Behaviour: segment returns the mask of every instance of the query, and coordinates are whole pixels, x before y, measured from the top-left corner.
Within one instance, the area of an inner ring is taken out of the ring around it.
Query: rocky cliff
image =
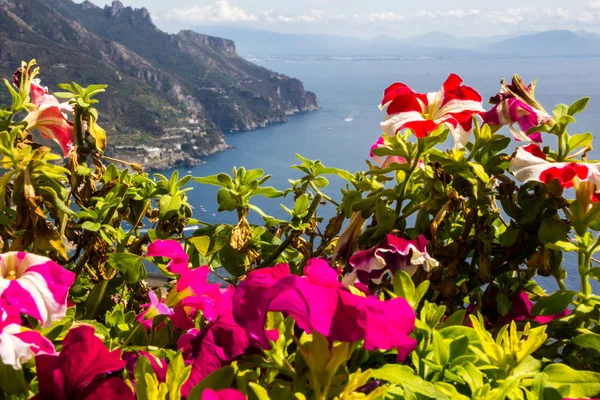
[[[146,162],[156,161],[156,153],[162,153],[161,166],[168,166],[173,162],[192,164],[194,158],[227,148],[222,131],[236,130],[245,131],[263,127],[270,123],[287,121],[290,114],[318,109],[316,95],[305,90],[300,81],[255,65],[238,56],[233,41],[184,30],[174,35],[160,31],[153,23],[147,10],[125,7],[120,1],[113,1],[112,5],[101,8],[88,1],[78,4],[70,0],[0,0],[0,75],[9,77],[22,60],[36,58],[42,67],[42,79],[53,91],[58,83],[72,80],[84,85],[107,82],[109,89],[101,98],[101,122],[107,128],[111,145],[107,152]],[[0,100],[8,101],[7,92],[1,91]]]

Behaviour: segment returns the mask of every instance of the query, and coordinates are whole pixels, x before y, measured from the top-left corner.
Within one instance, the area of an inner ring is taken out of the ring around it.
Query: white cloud
[[[188,9],[173,9],[171,14],[167,15],[168,18],[185,21],[202,22],[255,22],[259,19],[254,15],[245,11],[239,7],[233,6],[226,0],[217,0],[214,5],[203,7],[196,6]]]
[[[390,22],[401,21],[405,19],[402,15],[392,12],[387,12],[371,13],[367,15],[366,19],[370,22]]]
[[[583,0],[586,5],[582,7],[569,6],[540,8],[524,7],[482,11],[478,9],[423,9],[410,12],[382,11],[363,13],[349,11],[335,13],[316,8],[294,14],[285,14],[275,9],[262,10],[241,8],[235,5],[235,0],[211,0],[215,2],[210,5],[187,8],[176,8],[166,15],[167,19],[192,22],[239,23],[259,27],[267,25],[271,27],[282,26],[318,26],[330,31],[334,25],[343,26],[346,32],[350,29],[377,30],[393,29],[393,23],[398,22],[425,30],[424,26],[436,25],[435,29],[463,31],[468,28],[472,31],[491,26],[497,26],[496,31],[505,31],[526,26],[530,29],[596,29],[600,18],[600,0]],[[307,0],[307,4],[321,4],[332,3],[332,0]],[[377,27],[388,23],[387,27]],[[159,20],[154,14],[153,20]],[[320,29],[311,27],[311,31]]]
[[[489,20],[490,19],[494,21],[509,25],[516,25],[522,23],[525,19],[525,15],[523,15],[529,11],[527,9],[519,8],[512,8],[502,12],[498,12],[494,11],[487,16]]]

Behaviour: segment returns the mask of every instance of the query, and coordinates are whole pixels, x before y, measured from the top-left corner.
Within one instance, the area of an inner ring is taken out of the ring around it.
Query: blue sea
[[[378,108],[383,90],[392,83],[398,81],[408,84],[418,92],[437,91],[450,73],[458,73],[466,83],[481,92],[485,101],[499,90],[502,77],[509,81],[516,72],[527,82],[539,78],[535,96],[550,113],[557,102],[569,104],[581,97],[588,96],[592,99],[586,112],[577,116],[578,122],[572,125],[570,133],[594,132],[600,125],[600,58],[530,58],[508,59],[495,59],[401,60],[303,60],[256,61],[261,65],[274,71],[298,78],[303,81],[305,88],[317,93],[321,110],[292,116],[289,123],[273,125],[258,131],[226,134],[227,143],[235,148],[205,158],[205,163],[194,168],[189,172],[194,176],[205,176],[223,172],[230,172],[233,167],[260,168],[272,176],[270,184],[281,190],[289,186],[287,180],[299,177],[300,173],[289,168],[297,162],[296,153],[308,158],[321,160],[325,165],[355,171],[365,168],[370,146],[382,134],[378,126],[384,115]],[[236,221],[234,213],[217,213],[216,188],[194,184],[194,190],[188,194],[195,209],[195,217],[211,223]],[[280,207],[281,199],[257,199],[256,204],[269,214],[282,217],[286,214]],[[574,260],[569,258],[567,262],[569,273],[568,286],[577,288],[579,284]],[[344,183],[332,177],[327,193],[337,197]],[[541,278],[540,283],[548,289],[554,288],[554,281]],[[590,154],[589,158],[600,158],[597,150]],[[180,174],[188,174],[188,169],[179,169]]]

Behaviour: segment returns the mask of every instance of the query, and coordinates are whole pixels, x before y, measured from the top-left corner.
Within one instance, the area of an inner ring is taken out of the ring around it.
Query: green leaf
[[[236,209],[237,205],[237,200],[232,194],[230,190],[224,188],[220,188],[217,194],[217,201],[219,205],[218,211],[232,211]]]
[[[209,236],[200,236],[198,237],[192,237],[187,240],[196,248],[196,249],[202,256],[206,257],[208,253],[210,247],[211,241]]]
[[[563,364],[551,364],[542,371],[548,376],[548,384],[558,389],[563,386],[568,387],[568,393],[563,393],[564,397],[577,398],[584,398],[598,396],[600,393],[600,374],[595,372],[575,370],[568,366]]]
[[[192,178],[196,181],[202,184],[207,184],[233,189],[234,187],[233,180],[229,175],[224,173],[219,174],[206,177],[198,177]]]
[[[568,109],[567,113],[572,116],[581,112],[585,110],[587,106],[590,99],[589,97],[584,97],[576,101],[568,107]]]
[[[565,104],[560,104],[556,105],[553,111],[553,114],[554,120],[558,122],[563,116],[568,115],[569,107]]]
[[[580,147],[591,148],[592,143],[593,139],[593,135],[589,132],[585,133],[577,134],[571,136],[568,141],[568,145],[571,150],[574,150]]]
[[[128,283],[134,283],[142,279],[146,278],[147,274],[145,267],[140,256],[134,254],[123,252],[110,253],[108,264],[123,274]]]
[[[166,220],[177,213],[181,207],[182,204],[181,199],[178,195],[174,196],[168,195],[164,195],[160,198],[159,205],[159,219]]]
[[[571,242],[559,240],[553,243],[546,243],[544,247],[555,250],[560,250],[570,252],[578,251],[579,247]]]
[[[381,379],[397,385],[405,385],[415,392],[433,399],[442,400],[449,400],[448,396],[440,391],[430,382],[424,380],[413,371],[409,366],[394,364],[387,364],[382,367],[373,371],[371,377],[375,379]]]
[[[543,296],[538,299],[531,309],[531,313],[536,316],[546,316],[560,313],[566,309],[572,301],[576,293],[573,291],[558,291],[548,296]]]
[[[283,196],[283,192],[279,191],[273,187],[259,187],[252,192],[252,196],[259,196],[257,195],[263,196],[269,198],[275,198]]]
[[[411,277],[406,272],[402,270],[397,270],[394,276],[394,283],[393,285],[394,289],[394,293],[398,296],[406,299],[409,304],[414,308],[413,300],[415,296],[415,287]]]
[[[175,357],[171,358],[168,367],[166,378],[166,384],[169,391],[168,400],[180,400],[181,396],[180,394],[181,388],[188,378],[191,372],[191,365],[186,367],[183,358],[181,350],[180,350]]]
[[[159,389],[160,384],[148,358],[143,356],[138,358],[134,370],[134,374],[136,381],[136,397],[140,400],[159,400],[163,391]],[[165,392],[162,396],[162,399],[164,399]]]
[[[539,239],[544,243],[552,243],[560,241],[566,241],[567,234],[569,229],[567,225],[561,221],[556,219],[551,218],[547,218],[542,221],[538,234]]]
[[[270,400],[270,396],[268,394],[267,390],[261,386],[253,382],[249,382],[249,384],[248,384],[253,391],[256,396],[258,400]]]
[[[80,226],[85,230],[92,231],[92,232],[96,232],[101,229],[101,225],[99,222],[87,221]]]
[[[589,332],[590,333],[585,333],[574,338],[574,343],[583,348],[594,349],[600,352],[600,335],[595,333]]]
[[[475,163],[471,162],[468,162],[468,164],[471,169],[476,176],[482,181],[487,184],[489,181],[489,177],[485,171],[484,167],[480,164]]]

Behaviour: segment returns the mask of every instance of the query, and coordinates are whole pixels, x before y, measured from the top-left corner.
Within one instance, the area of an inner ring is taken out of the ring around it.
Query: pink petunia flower
[[[167,265],[167,270],[172,273],[177,274],[182,274],[188,272],[188,263],[189,257],[183,249],[180,243],[174,240],[159,240],[161,239],[155,241],[148,246],[147,257],[165,257],[172,260]]]
[[[157,240],[148,247],[148,256],[170,258],[171,260],[167,265],[167,269],[171,272],[180,275],[177,282],[176,290],[182,292],[189,288],[190,290],[190,295],[183,298],[181,304],[186,307],[191,308],[194,313],[197,310],[201,310],[206,318],[213,322],[219,314],[219,305],[223,290],[218,283],[208,283],[208,277],[210,274],[210,268],[206,266],[200,267],[190,270],[188,266],[188,256],[183,249],[180,243],[174,240]],[[181,317],[179,313],[176,318]]]
[[[223,307],[223,312],[215,321],[210,323],[200,330],[191,329],[180,337],[177,344],[178,348],[183,350],[183,355],[186,362],[191,363],[192,367],[190,376],[182,388],[182,395],[187,396],[193,387],[212,372],[226,365],[245,352],[249,345],[249,339],[245,329],[236,323],[232,314],[232,302],[233,286],[222,301],[230,304]]]
[[[174,313],[173,309],[169,308],[164,302],[163,299],[159,300],[154,291],[149,291],[148,295],[150,299],[150,303],[144,304],[140,306],[143,308],[147,308],[139,315],[137,320],[147,329],[151,329],[152,325],[153,318],[158,315],[173,315]]]
[[[123,353],[122,358],[126,363],[126,367],[130,379],[135,385],[135,380],[133,379],[135,371],[135,366],[140,357],[144,357],[148,359],[153,370],[159,382],[166,382],[166,377],[168,369],[168,364],[162,359],[147,352],[143,351],[138,351],[137,353],[133,352],[127,352]]]
[[[576,183],[583,182],[589,182],[595,185],[597,194],[600,184],[600,164],[568,162],[553,162],[547,161],[542,151],[535,145],[531,145],[523,148],[517,148],[516,152],[510,163],[509,171],[514,175],[516,179],[522,182],[536,181],[544,183],[548,183],[554,180],[558,181],[561,187],[567,189],[573,187]],[[597,195],[592,198],[596,201]]]
[[[490,319],[489,325],[493,325],[493,321],[499,318],[502,325],[508,324],[512,321],[516,321],[533,320],[540,324],[546,324],[553,320],[558,319],[570,313],[568,308],[556,314],[547,316],[534,316],[531,312],[534,303],[531,301],[527,292],[516,292],[509,297],[511,306],[508,312],[505,316],[501,316],[498,311],[498,303],[496,297],[500,292],[498,288],[490,285],[486,291],[482,299],[481,309],[482,313]],[[471,304],[466,311],[472,312],[475,308],[475,304]]]
[[[22,327],[19,310],[4,304],[0,304],[0,361],[5,365],[11,366],[17,370],[21,369],[22,365],[31,359],[37,354],[55,354],[55,349],[51,342],[40,334],[39,332]]]
[[[525,141],[542,142],[541,133],[537,132],[527,135],[528,130],[534,127],[551,122],[552,117],[542,110],[537,110],[516,98],[508,98],[503,100],[486,113],[484,118],[484,122],[493,127],[509,126],[511,132],[517,141]]]
[[[0,298],[10,305],[16,308],[22,313],[29,315],[41,321],[44,326],[50,326],[53,321],[60,320],[65,316],[67,308],[67,294],[75,279],[75,274],[65,269],[48,258],[24,252],[9,252],[0,255]]]
[[[416,240],[408,240],[388,234],[382,243],[370,249],[358,251],[349,259],[349,263],[354,267],[358,278],[363,284],[367,284],[371,281],[380,284],[385,277],[392,279],[397,270],[403,270],[412,276],[416,272],[418,268],[422,268],[428,272],[437,266],[438,262],[427,253],[427,241],[423,236],[419,236]]]
[[[338,280],[338,275],[323,259],[311,259],[304,270],[305,276],[301,277],[290,274],[286,264],[251,272],[235,291],[233,302],[233,310],[236,322],[246,329],[251,339],[264,349],[270,348],[269,340],[264,325],[268,311],[276,311],[286,313],[296,320],[296,325],[308,333],[315,331],[325,336],[331,341],[353,342],[364,339],[364,347],[368,350],[383,349],[398,349],[398,360],[404,360],[416,345],[416,341],[408,336],[413,331],[415,323],[415,313],[403,297],[384,302],[373,296],[365,297],[357,296],[344,287]]]
[[[39,394],[33,398],[37,400],[65,400],[69,399],[86,400],[104,400],[109,399],[134,400],[135,397],[131,389],[117,373],[126,367],[126,363],[121,359],[119,350],[109,351],[104,345],[101,340],[94,335],[94,328],[90,326],[80,326],[70,331],[63,341],[63,347],[59,355],[36,355],[36,364],[39,383]]]
[[[395,83],[386,89],[380,106],[381,110],[386,109],[386,119],[381,125],[386,135],[393,136],[402,129],[410,129],[419,138],[427,136],[441,125],[447,125],[451,130],[457,146],[463,146],[468,141],[472,125],[472,116],[477,115],[482,115],[485,111],[482,106],[482,99],[478,92],[470,87],[462,85],[462,80],[457,74],[451,74],[444,83],[440,91],[426,94],[417,93],[405,84]]]

